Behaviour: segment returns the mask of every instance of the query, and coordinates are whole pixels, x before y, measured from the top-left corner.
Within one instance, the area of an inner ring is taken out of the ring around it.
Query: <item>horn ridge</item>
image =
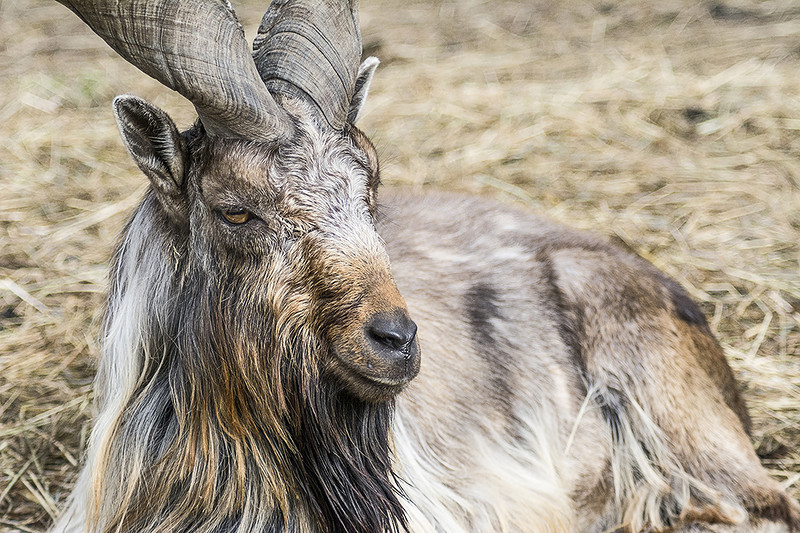
[[[329,65],[339,79],[343,87],[347,87],[350,80],[346,79],[345,73],[348,68],[343,59],[337,52],[336,47],[324,33],[310,21],[298,20],[287,21],[283,20],[273,26],[269,32],[269,38],[275,49],[264,50],[262,54],[286,53],[282,48],[281,44],[291,44],[295,41],[306,41],[308,45],[312,46],[320,52],[321,56]],[[258,51],[260,47],[254,41],[254,50]],[[297,46],[297,50],[302,50],[303,46]],[[286,37],[282,34],[291,34]],[[274,71],[280,72],[279,68]]]
[[[259,57],[264,63],[261,73],[265,84],[272,94],[279,93],[295,96],[302,95],[307,102],[313,104],[331,126],[337,129],[341,128],[340,114],[346,110],[348,102],[341,96],[353,94],[355,83],[348,79],[347,66],[329,42],[320,34],[317,40],[310,40],[306,34],[289,29],[282,31],[277,31],[271,35],[270,47],[262,52]],[[312,25],[308,25],[309,31],[317,31]]]
[[[346,122],[350,101],[354,92],[361,52],[361,43],[358,22],[358,6],[356,1],[340,0],[275,0],[264,16],[253,44],[254,58],[258,71],[271,93],[298,98],[310,104],[331,128],[341,130]]]
[[[227,0],[58,0],[73,11],[123,58],[164,85],[180,93],[193,103],[206,130],[212,135],[268,142],[289,138],[293,133],[293,125],[287,114],[274,100],[262,81],[248,48],[243,29]]]

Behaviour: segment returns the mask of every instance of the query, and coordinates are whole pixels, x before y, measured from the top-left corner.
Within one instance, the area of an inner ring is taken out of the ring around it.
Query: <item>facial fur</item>
[[[139,345],[134,389],[116,401],[127,406],[99,455],[95,472],[119,471],[133,477],[125,494],[114,488],[126,484],[103,483],[95,514],[111,529],[142,530],[155,509],[181,524],[189,515],[171,516],[171,510],[192,510],[192,525],[198,532],[232,522],[246,530],[315,529],[346,532],[394,530],[404,519],[390,463],[388,435],[394,397],[420,369],[415,342],[397,362],[386,362],[386,347],[376,346],[367,326],[373,316],[392,314],[411,322],[392,278],[384,246],[374,227],[378,164],[373,146],[355,127],[336,133],[298,119],[298,132],[290,143],[275,146],[209,137],[199,124],[184,134],[178,146],[186,171],[182,179],[174,179],[157,158],[139,165],[160,170],[150,174],[154,186],[126,230],[112,277],[109,331],[133,281],[145,274],[135,258],[152,254],[147,263],[164,265],[149,275],[156,283],[143,294],[158,293],[158,316],[150,316],[146,305],[138,310],[146,318],[132,345]],[[267,515],[250,513],[252,506],[275,509]]]

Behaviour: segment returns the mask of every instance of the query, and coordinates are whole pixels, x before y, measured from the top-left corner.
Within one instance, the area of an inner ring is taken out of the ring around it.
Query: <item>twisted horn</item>
[[[292,124],[286,113],[274,100],[262,81],[249,52],[243,30],[227,0],[57,0],[73,11],[120,55],[139,69],[185,97],[193,103],[206,130],[212,135],[269,142],[287,138],[292,135]]]
[[[299,98],[313,105],[331,127],[339,131],[346,122],[349,105],[354,93],[361,53],[361,39],[358,21],[358,0],[274,0],[263,18],[254,43],[254,59],[261,77],[272,94],[278,93]]]

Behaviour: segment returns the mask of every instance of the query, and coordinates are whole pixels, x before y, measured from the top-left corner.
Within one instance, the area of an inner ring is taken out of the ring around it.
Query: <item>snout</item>
[[[326,274],[317,281],[322,293],[316,299],[319,306],[319,321],[330,351],[324,368],[335,376],[343,391],[357,398],[371,402],[387,401],[396,395],[418,374],[420,367],[420,352],[417,337],[417,326],[411,318],[404,300],[391,276],[387,255],[373,251],[350,250],[347,256],[324,257],[328,261],[318,270]]]
[[[366,335],[373,347],[377,350],[382,350],[386,352],[386,357],[392,359],[396,358],[406,360],[416,351],[416,338],[417,326],[405,312],[401,311],[393,314],[381,313],[374,315],[365,328]]]
[[[405,308],[400,306],[374,312],[361,321],[360,325],[332,342],[337,362],[333,367],[350,393],[366,401],[384,401],[393,397],[418,374],[420,366],[420,356],[417,338],[417,327]]]
[[[368,357],[365,376],[379,383],[403,385],[417,374],[419,367],[419,352],[416,338],[417,326],[404,310],[396,310],[390,313],[379,313],[372,316],[365,326],[365,336],[373,353],[373,357]]]

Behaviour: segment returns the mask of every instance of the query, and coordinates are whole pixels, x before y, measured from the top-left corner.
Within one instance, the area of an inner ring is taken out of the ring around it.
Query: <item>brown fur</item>
[[[442,428],[493,427],[505,434],[503,447],[519,445],[514,424],[500,421],[520,419],[530,403],[549,405],[559,414],[562,437],[552,436],[563,443],[588,389],[607,391],[589,402],[600,404],[586,412],[575,436],[573,454],[581,459],[571,495],[582,514],[579,530],[607,527],[625,516],[614,500],[614,472],[608,467],[619,447],[640,443],[643,455],[664,483],[653,514],[635,518],[630,527],[673,528],[684,522],[737,524],[741,531],[760,530],[742,523],[738,504],[753,521],[763,517],[796,529],[797,509],[762,468],[747,437],[749,418],[731,372],[699,309],[674,282],[640,259],[593,238],[566,230],[512,209],[453,195],[410,196],[387,199],[385,236],[398,282],[421,326],[420,341],[425,354],[422,371],[400,401],[425,421],[433,414],[425,406],[436,405],[436,416],[425,430],[441,437],[428,444],[466,476],[481,462],[471,454],[467,435]],[[652,489],[634,466],[623,500]],[[654,434],[635,421],[644,416],[654,424]],[[565,373],[554,381],[545,380],[549,368]],[[684,483],[688,491],[686,498],[678,496]],[[623,436],[629,426],[634,442]],[[488,401],[497,393],[503,402]],[[463,307],[458,306],[459,294],[464,294]]]
[[[343,131],[326,130],[302,102],[281,102],[295,119],[298,133],[290,142],[272,145],[210,137],[200,125],[178,137],[170,119],[141,100],[123,97],[116,109],[128,147],[154,185],[127,227],[113,263],[105,346],[98,377],[99,414],[86,467],[73,504],[58,530],[218,533],[223,531],[292,533],[479,532],[797,531],[800,510],[762,468],[748,438],[749,419],[731,371],[700,310],[676,283],[641,259],[608,244],[494,202],[448,194],[390,194],[378,205],[379,170],[373,146],[352,124]],[[247,213],[242,223],[229,222],[227,212]]]

